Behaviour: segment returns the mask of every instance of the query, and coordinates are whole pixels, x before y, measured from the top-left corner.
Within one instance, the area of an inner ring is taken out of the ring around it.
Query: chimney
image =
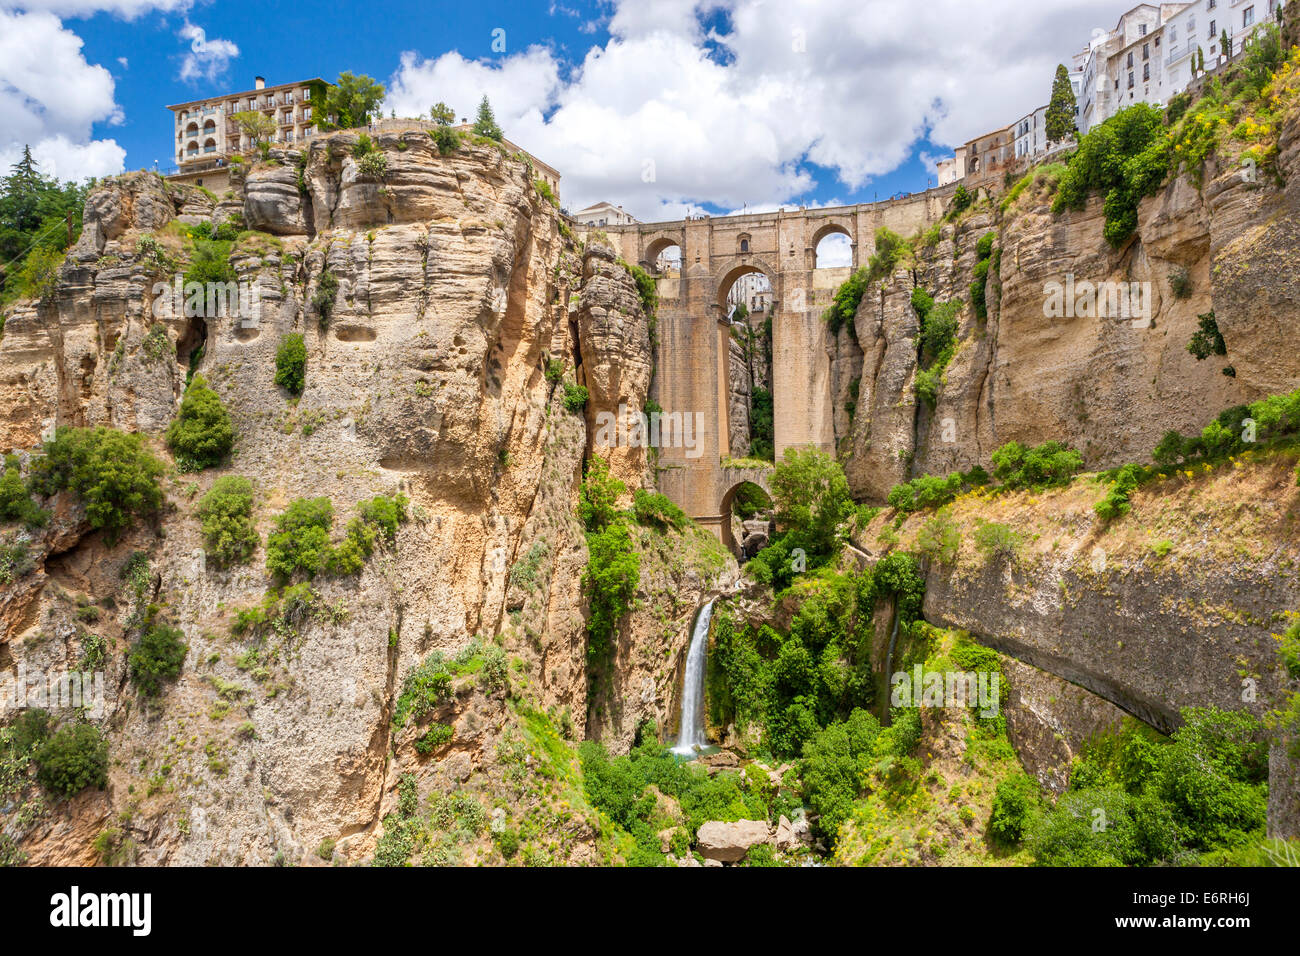
[[[255,76],[255,89],[260,90],[265,87],[265,79],[260,76]]]

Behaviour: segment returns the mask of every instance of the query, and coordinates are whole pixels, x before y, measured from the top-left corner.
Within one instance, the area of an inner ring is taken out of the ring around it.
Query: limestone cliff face
[[[33,863],[91,862],[93,836],[111,824],[122,828],[146,864],[312,862],[317,844],[334,839],[341,859],[364,860],[372,853],[401,774],[415,773],[422,793],[460,786],[509,803],[511,820],[533,811],[540,797],[518,793],[501,760],[519,738],[518,709],[501,689],[463,680],[439,719],[454,727],[453,740],[432,757],[415,752],[413,727],[394,733],[391,713],[404,676],[429,653],[498,642],[508,655],[514,697],[550,714],[577,739],[592,735],[624,748],[642,719],[671,723],[675,674],[697,603],[728,573],[727,560],[704,546],[672,549],[643,534],[642,593],[621,634],[616,667],[625,705],[588,714],[584,596],[585,540],[573,512],[585,453],[607,453],[630,488],[646,484],[643,449],[593,449],[584,417],[565,409],[564,390],[545,374],[552,359],[591,390],[590,411],[643,406],[651,368],[647,323],[631,278],[605,249],[575,247],[521,161],[492,146],[469,144],[444,158],[423,131],[377,136],[388,168],[377,181],[361,174],[347,133],[316,139],[307,155],[281,151],[232,178],[232,193],[217,200],[142,173],[111,180],[90,196],[84,229],[51,298],[19,307],[8,319],[0,362],[0,445],[30,452],[57,425],[107,425],[145,434],[164,459],[161,434],[174,415],[191,365],[219,392],[238,433],[236,451],[222,469],[166,477],[164,513],[111,548],[89,529],[75,500],[56,499],[54,521],[29,542],[35,567],[0,592],[0,695],[9,691],[21,665],[32,673],[74,669],[90,632],[109,640],[106,728],[113,757],[109,788],[55,806],[18,838]],[[219,474],[247,475],[257,487],[256,520],[263,540],[277,513],[296,497],[329,496],[341,527],[362,498],[401,492],[412,502],[394,548],[378,552],[358,578],[317,578],[315,608],[288,638],[257,648],[266,668],[250,677],[247,640],[230,635],[233,613],[259,603],[270,585],[260,549],[251,564],[224,571],[206,565],[195,506]],[[177,223],[239,221],[248,231],[235,244],[230,264],[259,293],[248,312],[190,319],[156,283],[170,284],[186,249]],[[161,605],[189,643],[184,672],[158,702],[141,706],[126,678],[125,653],[141,603]],[[276,348],[289,331],[303,334],[308,351],[306,389],[296,401],[274,384]],[[589,858],[596,830],[575,818],[564,841],[566,859]],[[149,558],[148,578],[125,584],[121,575],[135,551]],[[319,294],[326,273],[338,284],[331,306]]]
[[[1012,439],[1029,445],[1056,438],[1079,448],[1091,468],[1145,460],[1166,429],[1198,430],[1224,408],[1297,387],[1300,363],[1293,350],[1277,347],[1300,320],[1300,279],[1292,265],[1300,249],[1300,119],[1293,116],[1281,135],[1278,164],[1285,186],[1262,174],[1251,183],[1240,168],[1208,164],[1200,190],[1184,175],[1141,204],[1137,233],[1118,250],[1104,241],[1102,200],[1094,198],[1082,212],[1053,215],[1049,191],[1032,186],[1004,213],[978,210],[942,228],[938,244],[920,251],[915,267],[867,290],[855,320],[856,342],[840,344],[833,357],[851,366],[840,378],[852,376],[853,349],[861,348],[859,399],[851,424],[837,419],[837,440],[852,456],[845,466],[856,496],[880,501],[894,483],[922,473],[942,474],[988,462],[991,451]],[[933,412],[915,394],[918,322],[908,296],[918,284],[938,300],[963,299],[958,348],[946,372]],[[1150,291],[1150,323],[1109,316],[1045,315],[1049,282],[1064,285],[1072,278],[1076,283],[1146,283]],[[1000,266],[988,281],[988,321],[979,321],[969,303],[979,237],[994,231]],[[1228,354],[1199,362],[1185,349],[1203,314],[1214,311]],[[1191,285],[1183,298],[1176,293],[1174,279],[1185,273]]]
[[[1114,723],[1123,711],[1168,733],[1179,725],[1181,708],[1214,706],[1266,715],[1284,686],[1275,635],[1285,628],[1286,612],[1300,608],[1300,542],[1293,521],[1300,494],[1294,483],[1294,456],[1283,454],[1249,459],[1214,470],[1198,469],[1144,487],[1132,496],[1132,513],[1107,525],[1091,509],[1103,492],[1087,480],[1049,492],[960,497],[948,510],[963,542],[955,562],[929,562],[923,615],[933,624],[960,629],[1020,663],[1006,672],[1013,692],[1007,715],[1012,740],[1045,784],[1061,787],[1071,754],[1096,730]],[[1295,832],[1294,768],[1275,745],[1269,831]],[[1020,537],[1014,556],[988,556],[975,547],[975,529],[986,520],[1004,524]],[[893,516],[887,511],[855,538],[858,546],[874,560],[890,544],[880,537]],[[929,516],[916,514],[901,524],[899,546],[907,548]]]

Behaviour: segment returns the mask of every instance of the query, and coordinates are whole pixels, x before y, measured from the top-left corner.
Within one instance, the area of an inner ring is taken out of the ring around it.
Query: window
[[[1142,57],[1144,61],[1145,61],[1150,59],[1150,44],[1144,44]]]
[[[1216,0],[1207,0],[1207,9],[1211,10],[1215,9],[1216,5]]]
[[[301,90],[303,101],[310,100],[311,92],[310,88],[305,87]]]
[[[1139,35],[1144,37],[1147,33],[1147,24],[1139,24]]]
[[[1143,75],[1144,81],[1150,81],[1150,64],[1148,63],[1144,65]]]
[[[1135,74],[1131,71],[1128,75],[1128,88],[1133,89],[1135,85]]]
[[[1212,40],[1217,38],[1217,20],[1211,20],[1208,29],[1207,38]]]
[[[1127,68],[1132,69],[1134,66],[1134,54],[1131,50],[1127,55],[1127,62],[1126,64]]]
[[[1254,7],[1252,6],[1246,8],[1243,12],[1243,29],[1249,27],[1254,24],[1255,20]]]
[[[743,253],[749,253],[749,239],[742,239],[740,242],[740,251]]]

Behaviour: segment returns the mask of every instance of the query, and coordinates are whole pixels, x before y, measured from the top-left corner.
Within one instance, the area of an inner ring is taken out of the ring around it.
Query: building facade
[[[635,224],[640,222],[623,209],[623,207],[603,201],[585,208],[573,214],[573,218],[578,224],[596,228],[608,226]]]
[[[258,113],[271,120],[271,131],[265,139],[277,145],[292,145],[306,142],[316,134],[318,127],[311,98],[313,89],[324,89],[325,85],[319,78],[267,87],[264,78],[258,76],[253,89],[169,106],[174,115],[174,154],[178,170],[183,174],[201,168],[218,168],[232,155],[251,149],[254,144],[241,127],[236,115],[248,112]]]

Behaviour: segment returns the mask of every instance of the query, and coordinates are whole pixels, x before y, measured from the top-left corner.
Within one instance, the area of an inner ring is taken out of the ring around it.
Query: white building
[[[608,202],[602,201],[578,211],[572,215],[574,219],[578,224],[594,227],[599,227],[632,224],[639,222],[621,207]]]
[[[1018,159],[1047,152],[1048,144],[1046,132],[1046,124],[1047,106],[1042,106],[1017,121],[1013,126],[1014,144],[1014,156]]]

